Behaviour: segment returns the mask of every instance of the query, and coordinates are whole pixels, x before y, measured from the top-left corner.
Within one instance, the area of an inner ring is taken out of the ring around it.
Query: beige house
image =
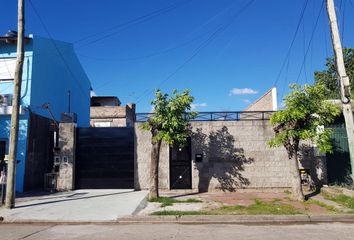
[[[90,119],[90,126],[93,127],[133,127],[135,118],[135,104],[128,104],[122,107],[120,101],[117,97],[113,96],[91,96]]]

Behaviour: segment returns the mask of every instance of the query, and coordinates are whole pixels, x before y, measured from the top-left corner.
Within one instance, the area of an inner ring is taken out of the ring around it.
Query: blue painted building
[[[70,112],[77,113],[77,125],[80,127],[88,127],[90,119],[90,96],[91,84],[76,55],[72,44],[36,36],[25,37],[25,57],[24,62],[21,95],[20,126],[19,135],[18,158],[19,162],[17,167],[16,190],[22,192],[25,188],[25,178],[26,172],[31,171],[26,165],[29,150],[36,141],[29,141],[29,129],[36,124],[34,119],[46,119],[51,120],[52,118],[48,110],[42,107],[45,104],[49,104],[56,121],[60,120],[62,112],[68,112],[70,104]],[[8,35],[0,38],[0,138],[0,154],[7,154],[10,131],[11,105],[11,98],[13,91],[13,82],[16,57],[16,37]],[[31,118],[34,114],[38,118]],[[37,156],[32,156],[33,160]],[[34,127],[32,132],[36,131]]]

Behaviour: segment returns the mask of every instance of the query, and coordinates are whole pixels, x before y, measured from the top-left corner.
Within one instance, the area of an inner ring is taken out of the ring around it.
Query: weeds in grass
[[[158,211],[151,214],[151,215],[160,216],[175,216],[192,215],[210,215],[210,213],[206,211],[170,211],[164,210],[166,211]]]
[[[352,210],[354,210],[354,198],[343,194],[333,195],[327,194],[329,193],[321,192],[322,196],[327,199],[335,202],[339,204]]]
[[[161,203],[161,207],[171,206],[175,203],[201,203],[202,201],[198,199],[192,198],[187,199],[183,200],[179,200],[174,198],[168,197],[157,197],[159,198],[154,198],[149,200],[149,202],[156,202]]]
[[[220,208],[215,209],[206,211],[161,211],[155,212],[151,215],[160,215],[158,216],[167,215],[179,216],[186,215],[258,215],[256,214],[263,215],[289,215],[302,214],[302,212],[290,205],[285,204],[281,203],[279,199],[275,199],[271,202],[264,202],[258,199],[255,199],[255,203],[249,206],[236,205],[232,206],[224,206]]]
[[[252,215],[263,214],[268,215],[266,214],[275,215],[290,215],[299,214],[303,213],[301,212],[293,206],[281,203],[280,200],[276,199],[269,203],[270,202],[264,202],[258,199],[256,199],[254,204],[247,206],[236,205],[234,206],[225,206],[218,209],[213,210],[211,211],[217,214],[225,214]]]
[[[324,203],[317,200],[311,199],[308,200],[304,202],[303,201],[303,205],[304,205],[306,210],[310,209],[307,207],[305,207],[311,204],[313,204],[324,208],[328,211],[332,213],[336,213],[340,212],[339,210],[332,206],[330,206]]]
[[[284,193],[288,195],[292,194],[293,193],[289,190],[285,190]]]

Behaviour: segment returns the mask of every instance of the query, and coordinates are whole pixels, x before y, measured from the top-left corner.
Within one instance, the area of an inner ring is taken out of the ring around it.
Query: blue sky
[[[38,16],[38,14],[54,39],[74,43],[77,54],[87,73],[97,95],[114,95],[119,97],[123,103],[137,102],[137,112],[150,112],[154,89],[160,88],[165,92],[171,93],[173,89],[183,90],[188,87],[195,98],[196,111],[233,111],[242,110],[274,85],[278,88],[278,102],[287,91],[287,84],[296,82],[300,84],[313,82],[313,72],[324,68],[325,58],[332,55],[328,22],[325,5],[321,8],[322,0],[221,0],[130,0],[79,1],[65,0],[57,1],[31,0],[34,7],[26,0],[26,33],[49,37]],[[343,35],[343,46],[354,47],[354,0],[335,0],[340,30]],[[16,29],[17,1],[2,0],[0,30],[4,35],[8,29]],[[306,1],[306,9],[288,58],[286,57]]]

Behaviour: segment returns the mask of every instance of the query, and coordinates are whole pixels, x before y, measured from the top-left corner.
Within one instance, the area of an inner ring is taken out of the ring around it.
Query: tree
[[[275,113],[271,116],[270,123],[274,126],[275,136],[268,144],[272,147],[277,147],[283,145],[287,151],[289,159],[291,162],[290,167],[292,182],[292,192],[295,199],[302,201],[304,200],[304,196],[301,185],[298,159],[300,142],[303,140],[312,140],[317,146],[322,153],[331,152],[332,148],[330,140],[331,129],[320,127],[331,123],[340,113],[340,109],[336,106],[325,100],[327,93],[325,85],[321,83],[314,85],[306,85],[302,87],[298,85],[291,85],[292,92],[284,98],[285,108],[281,111]]]
[[[337,70],[335,61],[334,57],[326,58],[326,64],[327,69],[322,71],[315,72],[315,83],[323,83],[326,87],[329,92],[326,98],[329,99],[340,99],[340,94]],[[351,82],[351,91],[354,96],[354,48],[344,48],[343,51],[344,62],[347,74]]]
[[[188,120],[195,118],[197,113],[193,112],[187,112],[191,110],[191,104],[194,99],[189,93],[189,90],[184,90],[182,94],[179,94],[177,90],[173,90],[173,95],[169,98],[168,94],[164,94],[158,89],[155,94],[155,98],[152,102],[154,109],[154,115],[143,125],[143,129],[150,131],[152,135],[151,144],[152,142],[151,158],[150,171],[150,175],[149,198],[151,199],[159,197],[158,186],[158,174],[161,143],[164,142],[171,146],[176,144],[181,147],[186,144],[187,139],[191,132]]]

